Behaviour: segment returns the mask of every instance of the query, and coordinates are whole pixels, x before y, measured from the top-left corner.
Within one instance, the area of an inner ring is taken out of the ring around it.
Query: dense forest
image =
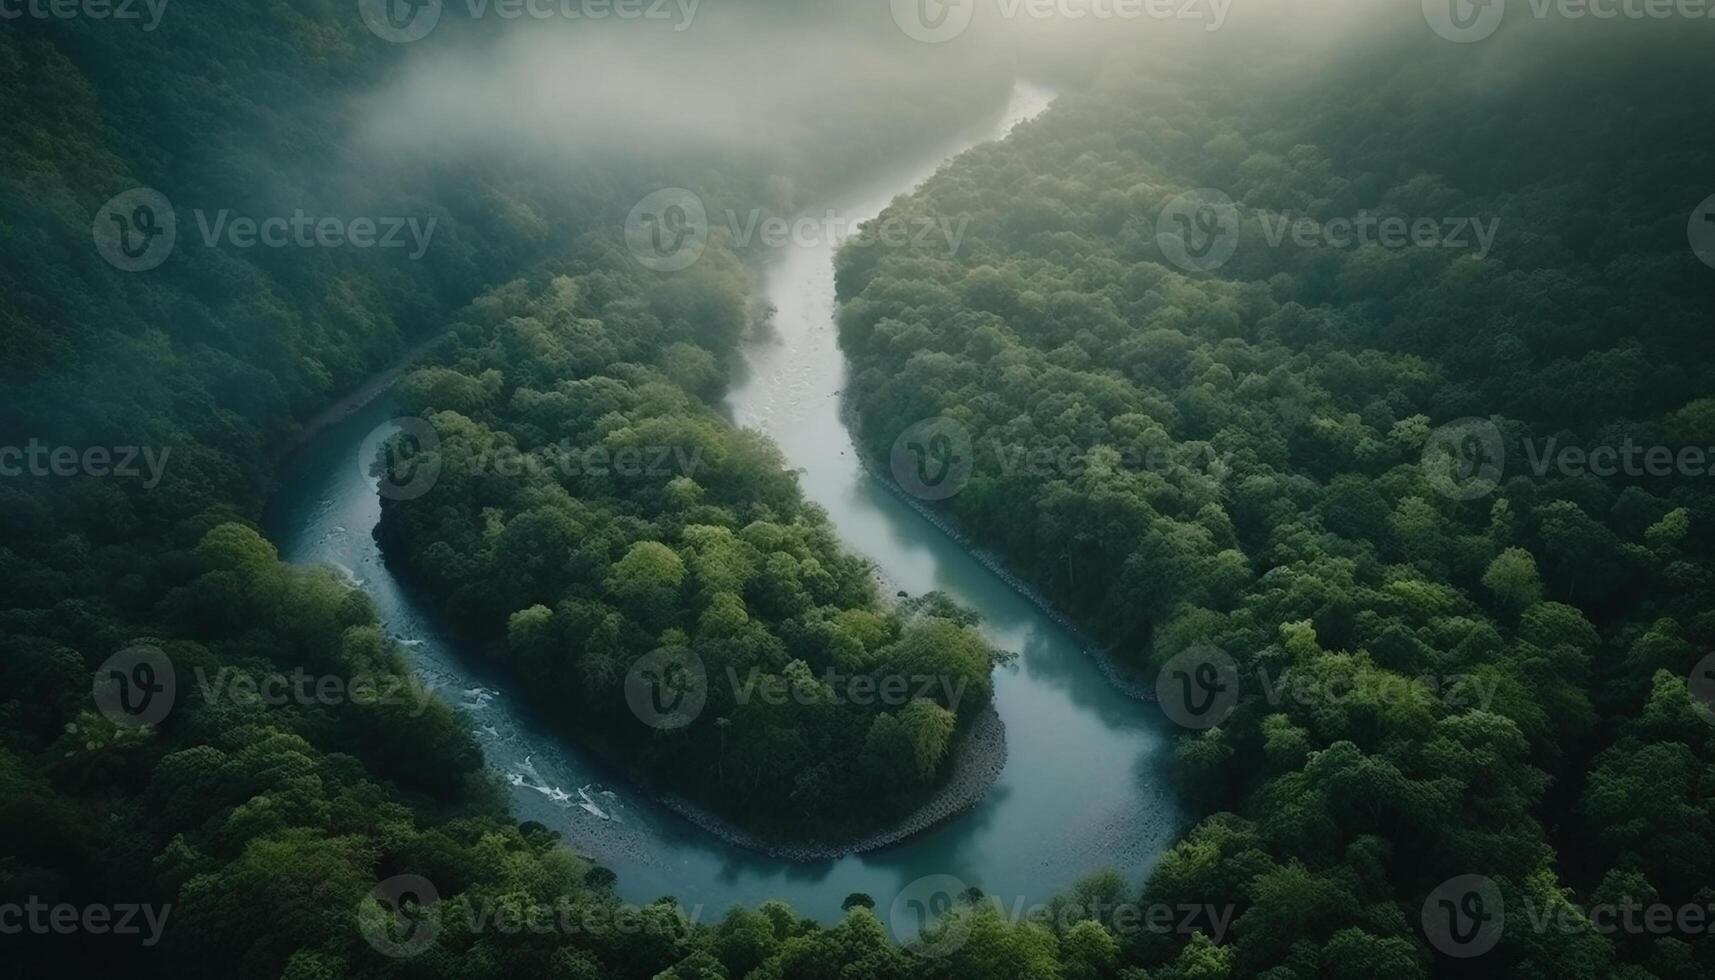
[[[381,538],[464,630],[493,641],[494,655],[518,673],[551,711],[657,781],[778,838],[836,841],[906,812],[946,772],[959,726],[986,709],[994,655],[964,615],[929,598],[897,609],[881,606],[868,563],[845,553],[821,514],[806,504],[777,450],[754,433],[732,428],[696,396],[718,387],[746,319],[748,277],[730,254],[705,253],[694,268],[663,282],[632,260],[595,247],[542,284],[512,283],[472,304],[437,360],[402,380],[404,403],[433,427],[435,447],[408,458],[403,447],[385,465],[432,468],[434,485],[385,499]],[[663,707],[627,705],[646,656],[694,670],[660,698],[694,697],[680,718]]]
[[[1686,245],[1686,218],[1709,192],[1703,46],[1649,37],[1496,48],[1480,58],[1407,38],[1306,80],[1267,63],[1219,74],[1117,68],[1005,142],[970,153],[893,208],[896,215],[971,215],[971,233],[957,256],[903,258],[872,250],[842,252],[842,340],[853,361],[852,398],[868,453],[886,462],[929,431],[944,439],[936,462],[957,484],[918,489],[1100,635],[1116,654],[1161,677],[1164,708],[1189,727],[1177,749],[1185,787],[1209,815],[1164,861],[1146,891],[1176,900],[1242,897],[1230,946],[1132,949],[1148,965],[1195,953],[1212,959],[1210,976],[1419,976],[1438,964],[1467,976],[1710,976],[1715,952],[1706,932],[1620,936],[1507,928],[1497,950],[1479,960],[1439,959],[1420,933],[1419,910],[1441,883],[1465,874],[1493,879],[1508,908],[1582,910],[1602,901],[1708,906],[1715,850],[1715,736],[1687,684],[1715,637],[1706,467],[1661,465],[1715,445],[1708,269]],[[1273,229],[1363,217],[1435,222],[1431,244],[1337,243]],[[1553,447],[1660,447],[1655,468],[1566,465]],[[1489,248],[1439,233],[1455,217],[1499,228]]]
[[[581,161],[578,182],[532,161],[367,160],[355,145],[361,100],[403,58],[341,3],[188,5],[147,34],[83,20],[8,19],[0,32],[7,137],[0,141],[0,327],[6,343],[4,445],[140,446],[163,465],[150,481],[85,476],[1,482],[0,597],[0,904],[139,906],[167,911],[160,932],[38,935],[6,932],[6,970],[313,977],[384,975],[403,967],[366,943],[356,911],[379,880],[408,871],[436,881],[442,898],[469,907],[542,905],[596,924],[571,945],[526,935],[466,932],[410,963],[410,975],[652,976],[685,959],[696,976],[723,934],[741,973],[796,941],[795,957],[838,943],[849,955],[901,958],[874,917],[823,934],[781,907],[736,914],[718,929],[693,923],[669,904],[620,917],[608,870],[592,867],[541,827],[511,820],[463,722],[440,701],[381,697],[310,706],[196,693],[206,678],[239,690],[287,670],[369,679],[379,691],[409,688],[403,653],[379,628],[369,601],[330,571],[287,568],[254,527],[276,458],[302,424],[416,341],[445,329],[469,301],[600,227],[618,248],[624,213],[645,186],[692,181],[711,202],[766,199],[775,160]],[[410,214],[439,220],[435,246],[411,263],[397,253],[204,247],[187,217],[171,262],[142,274],[113,269],[90,244],[90,220],[105,200],[139,185],[160,189],[177,207],[268,214]],[[829,131],[792,164],[803,194],[948,125],[957,106],[1003,95],[999,75],[942,78],[940,99],[914,100],[915,116],[857,101],[800,121]],[[92,675],[113,655],[167,656],[181,680],[173,712],[143,729],[115,722],[90,695]],[[854,592],[846,628],[907,655],[905,613],[863,615],[864,593],[824,539],[813,539]],[[665,294],[648,313],[721,341],[720,298],[688,287],[676,301],[716,305],[673,312]],[[716,362],[686,345],[674,352],[682,373],[644,389],[642,399],[718,383]],[[916,707],[879,751],[909,750],[905,725],[940,721]],[[728,433],[711,436],[733,451],[767,457],[767,450]],[[782,508],[792,507],[790,484],[775,480]],[[684,407],[690,430],[712,424]]]
[[[691,187],[711,209],[786,215],[999,104],[1014,65],[923,50],[837,1],[732,3],[733,14],[876,45],[848,64],[768,31],[709,60],[739,74],[796,54],[827,82],[751,108],[770,134],[675,148],[581,145],[576,136],[472,149],[424,122],[427,145],[367,143],[381,92],[436,45],[467,46],[483,72],[512,58],[507,23],[448,14],[432,43],[387,44],[345,2],[176,2],[157,26],[30,17],[0,23],[1,446],[142,447],[154,476],[0,479],[0,972],[22,975],[657,978],[695,980],[1524,976],[1688,979],[1715,975],[1708,929],[1603,933],[1586,916],[1598,903],[1715,906],[1715,718],[1687,694],[1714,640],[1707,472],[1602,474],[1552,447],[1715,447],[1709,270],[1685,244],[1686,215],[1712,191],[1706,46],[1689,31],[1503,34],[1484,46],[1448,46],[1421,29],[1304,64],[1215,56],[1049,58],[1069,87],[1048,114],[951,164],[891,214],[971,220],[953,254],[847,248],[838,268],[854,424],[879,471],[968,454],[957,491],[931,503],[1160,687],[1178,736],[1178,780],[1201,817],[1142,882],[1096,873],[1034,920],[965,893],[915,945],[890,937],[885,895],[852,894],[839,921],[817,923],[779,901],[694,915],[670,895],[639,909],[615,896],[615,876],[543,824],[517,821],[460,712],[422,691],[368,598],[332,569],[288,567],[257,527],[280,457],[319,413],[425,339],[446,338],[398,389],[437,439],[426,455],[397,444],[378,458],[387,552],[483,656],[526,684],[557,723],[647,783],[785,840],[840,840],[887,823],[931,792],[990,698],[994,652],[969,614],[935,594],[895,602],[837,536],[773,446],[715,409],[759,308],[756,256],[718,233],[690,271],[641,269],[625,248],[626,211],[656,187]],[[244,248],[201,240],[200,215],[409,215],[437,230],[417,260],[397,251]],[[91,220],[114,196],[144,186],[181,208],[178,248],[160,268],[129,274],[91,247]],[[1421,913],[1464,875],[1487,878],[1512,915],[1556,915],[1568,928],[1507,928],[1481,957],[1462,959]],[[1436,221],[1438,247],[1306,247],[1290,228],[1364,216]],[[12,928],[12,915],[68,906],[141,910],[138,931]],[[140,726],[112,709],[113,679],[149,684],[164,662],[179,678],[171,711]],[[241,693],[295,671],[353,680],[350,698],[277,703]],[[1226,908],[1231,929],[1137,929],[1136,907]],[[1237,692],[1208,717],[1190,689],[1212,672]],[[952,438],[913,458],[901,435],[927,419]],[[852,695],[896,677],[935,679],[892,701]],[[422,881],[401,924],[377,883]],[[433,487],[389,495],[388,480],[433,464]],[[634,685],[693,662],[704,684]]]

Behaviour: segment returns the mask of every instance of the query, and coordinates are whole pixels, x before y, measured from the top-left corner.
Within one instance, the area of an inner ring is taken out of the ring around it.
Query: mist
[[[1070,85],[1097,78],[1105,68],[1137,69],[1165,65],[1195,65],[1212,72],[1235,63],[1310,67],[1382,35],[1427,31],[1417,7],[1392,9],[1355,1],[1314,5],[1254,0],[1155,0],[1130,6],[1069,0],[967,0],[969,19],[952,38],[923,32],[913,3],[885,1],[783,13],[767,5],[702,3],[663,8],[674,17],[598,23],[554,17],[444,24],[434,36],[411,46],[394,75],[362,102],[361,148],[381,156],[416,158],[428,153],[444,163],[473,156],[565,163],[614,152],[664,165],[677,156],[714,154],[791,171],[816,156],[831,127],[890,115],[909,131],[913,114],[976,116],[999,106],[1014,76]]]

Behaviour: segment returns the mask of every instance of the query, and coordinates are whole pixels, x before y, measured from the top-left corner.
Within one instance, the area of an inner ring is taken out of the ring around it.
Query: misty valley
[[[21,976],[736,980],[1354,980],[1376,977],[1715,978],[1715,329],[1715,148],[1701,3],[1014,2],[905,0],[479,2],[346,0],[0,3],[0,332],[0,578],[0,972]]]

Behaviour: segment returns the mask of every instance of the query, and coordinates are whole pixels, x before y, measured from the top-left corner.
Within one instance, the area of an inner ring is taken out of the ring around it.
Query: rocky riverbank
[[[868,475],[968,552],[981,564],[1075,638],[1111,683],[1130,698],[1152,702],[1156,700],[1154,688],[1136,669],[1123,662],[1070,618],[1055,607],[1047,596],[1017,573],[999,554],[978,545],[954,519],[936,510],[901,487],[888,472],[862,449],[857,413],[848,396],[842,394],[841,414],[852,439],[858,461]]]
[[[983,799],[998,778],[1008,758],[1004,724],[991,703],[977,718],[973,726],[961,739],[949,778],[931,797],[910,814],[893,825],[849,842],[831,844],[775,841],[756,835],[679,796],[662,796],[661,804],[706,832],[726,842],[779,859],[806,862],[826,861],[890,846],[971,809]]]
[[[329,428],[365,407],[377,397],[389,390],[408,369],[447,339],[448,333],[440,332],[412,346],[394,360],[390,366],[373,376],[361,386],[330,405],[282,442],[271,457],[277,466]]]

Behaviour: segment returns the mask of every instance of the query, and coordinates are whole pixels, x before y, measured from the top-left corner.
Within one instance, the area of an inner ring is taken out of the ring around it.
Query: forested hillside
[[[964,249],[934,260],[850,249],[841,256],[842,340],[853,361],[852,399],[867,450],[1016,567],[1159,683],[1164,711],[1187,727],[1177,750],[1185,788],[1209,815],[1163,862],[1144,893],[1163,900],[1239,900],[1231,943],[1142,943],[1127,951],[1159,976],[1710,976],[1715,952],[1705,931],[1606,935],[1583,917],[1594,902],[1707,906],[1715,841],[1715,734],[1686,685],[1714,640],[1707,465],[1678,463],[1715,445],[1709,269],[1687,245],[1687,220],[1711,190],[1706,53],[1701,41],[1640,31],[1510,35],[1481,50],[1407,36],[1309,70],[1280,64],[1118,68],[1006,142],[973,152],[896,206],[895,214],[972,217]],[[1426,938],[1420,912],[1446,882],[1468,874],[1492,879],[1510,916],[1494,953],[1460,961]],[[1531,929],[1521,909],[1573,924]]]
[[[611,871],[591,868],[547,831],[509,818],[462,719],[412,682],[398,646],[381,631],[369,601],[330,571],[285,568],[253,527],[277,456],[297,427],[417,340],[445,328],[471,298],[598,230],[617,248],[626,211],[645,188],[695,179],[710,201],[749,205],[777,175],[762,164],[713,169],[707,160],[678,159],[646,171],[620,156],[580,166],[576,182],[538,161],[373,157],[358,136],[362,99],[412,52],[376,38],[349,3],[174,3],[153,29],[82,19],[8,18],[0,29],[4,137],[0,152],[0,337],[5,344],[1,446],[112,447],[105,472],[8,478],[0,486],[0,903],[165,909],[159,933],[16,935],[7,919],[5,970],[176,976],[382,976],[406,969],[365,940],[357,912],[376,883],[407,868],[437,881],[443,899],[483,909],[538,904],[592,923],[575,942],[469,930],[409,964],[410,976],[652,976],[715,942],[716,931],[664,906],[640,914],[659,928],[616,927]],[[958,103],[1002,97],[997,77],[956,79],[881,129],[877,105],[859,99],[816,118],[838,131],[796,161],[803,187],[835,182],[854,159],[943,130]],[[313,216],[411,216],[436,230],[422,253],[206,243],[199,222],[228,214],[290,217],[301,210]],[[179,212],[178,245],[160,267],[131,273],[105,261],[90,228],[104,201],[138,186],[159,190]],[[113,655],[163,655],[177,668],[178,696],[170,714],[141,729],[116,722],[91,697],[91,680]],[[372,694],[332,704],[264,703],[256,686],[298,671],[360,680]],[[735,919],[756,962],[790,937],[816,932],[779,908]],[[702,354],[673,380],[705,389],[723,368]],[[874,919],[836,935],[895,957]],[[127,448],[138,449],[129,480],[111,469]]]

